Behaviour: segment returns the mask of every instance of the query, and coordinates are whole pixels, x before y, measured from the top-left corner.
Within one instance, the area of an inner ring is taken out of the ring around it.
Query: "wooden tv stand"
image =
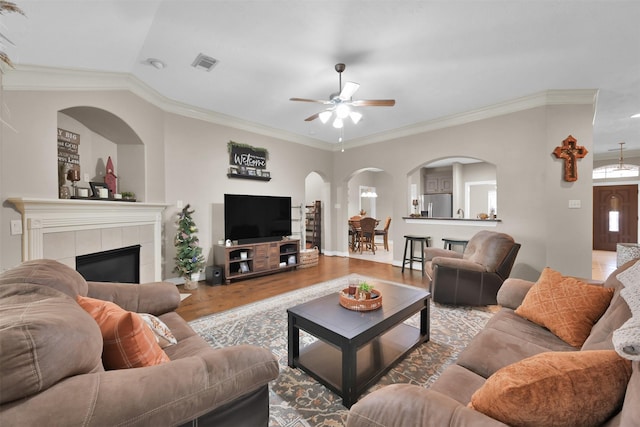
[[[227,284],[236,279],[242,279],[294,269],[299,265],[299,255],[300,241],[295,239],[269,242],[242,244],[229,246],[219,245],[214,245],[214,264],[224,267],[224,277]]]

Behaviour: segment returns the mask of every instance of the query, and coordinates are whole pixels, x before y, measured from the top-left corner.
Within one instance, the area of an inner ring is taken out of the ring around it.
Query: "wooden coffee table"
[[[344,407],[350,408],[361,394],[383,375],[403,356],[418,345],[429,340],[429,301],[432,294],[420,288],[389,282],[368,280],[383,296],[383,306],[375,311],[359,312],[346,309],[339,304],[339,296],[337,292],[313,300],[288,309],[288,365],[293,368],[300,368],[342,397]],[[300,348],[300,329],[318,338],[315,342]],[[416,328],[403,323],[406,319],[420,312],[420,327]]]

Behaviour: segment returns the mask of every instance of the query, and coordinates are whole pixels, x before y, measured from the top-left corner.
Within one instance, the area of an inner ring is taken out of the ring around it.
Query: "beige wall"
[[[223,202],[225,193],[291,196],[293,206],[305,205],[305,177],[313,171],[318,170],[325,176],[331,172],[331,152],[286,142],[274,138],[166,113],[164,120],[166,147],[165,177],[166,181],[166,202],[171,205],[167,210],[165,273],[169,275],[172,269],[175,252],[172,241],[176,229],[173,222],[178,211],[176,203],[179,199],[195,208],[194,219],[199,228],[198,236],[209,265],[213,263],[213,244],[224,237],[224,217]],[[230,140],[268,149],[267,170],[271,171],[271,180],[267,182],[262,181],[227,178],[229,158],[226,145]],[[294,209],[293,218],[300,218],[300,211]]]
[[[494,230],[511,234],[522,246],[512,274],[534,280],[546,265],[566,273],[590,278],[591,272],[591,239],[592,195],[591,184],[592,156],[582,159],[578,166],[581,179],[573,183],[564,182],[562,178],[562,164],[551,153],[570,133],[590,151],[592,146],[592,105],[541,107],[466,124],[348,150],[335,156],[334,193],[338,196],[335,202],[342,207],[337,214],[337,224],[341,223],[340,217],[347,218],[345,186],[353,171],[366,167],[379,167],[394,177],[394,226],[391,230],[396,265],[401,260],[405,233],[431,236],[435,245],[441,245],[443,237],[469,238],[479,230],[478,226],[407,224],[401,218],[408,215],[409,193],[407,174],[415,175],[415,169],[430,161],[455,156],[468,156],[489,162],[497,165],[497,181],[501,223]],[[347,248],[346,233],[337,232],[339,248]],[[568,209],[569,199],[581,199],[582,209]]]
[[[347,244],[346,221],[348,217],[348,181],[355,171],[372,167],[382,169],[389,179],[393,222],[391,240],[395,241],[394,259],[397,264],[402,257],[403,235],[409,233],[430,235],[438,246],[442,237],[471,237],[479,227],[408,224],[403,221],[409,201],[407,176],[429,161],[452,156],[468,156],[496,164],[501,223],[494,229],[512,234],[523,246],[514,267],[514,276],[536,279],[539,270],[548,265],[569,274],[591,276],[591,183],[592,155],[579,161],[579,182],[567,183],[562,180],[562,163],[552,156],[553,148],[570,134],[590,151],[592,146],[592,105],[541,107],[452,127],[336,152],[314,148],[251,132],[165,112],[129,92],[123,91],[34,91],[4,90],[2,98],[11,113],[11,123],[18,133],[2,128],[0,197],[4,200],[9,197],[57,198],[55,131],[58,125],[56,111],[73,106],[93,106],[107,110],[124,120],[140,137],[145,145],[145,201],[170,204],[165,216],[164,254],[165,277],[172,277],[174,222],[178,199],[193,206],[202,246],[210,264],[213,243],[222,238],[223,228],[222,206],[224,193],[291,195],[294,204],[305,204],[305,177],[314,170],[330,184],[324,207],[328,217],[323,234],[325,253],[339,255],[346,253]],[[228,156],[226,145],[229,139],[269,150],[268,168],[273,176],[270,182],[227,179]],[[9,220],[21,218],[5,201],[0,218],[0,268],[8,268],[20,262],[20,236],[9,236]],[[582,200],[582,208],[569,210],[567,202],[572,199]]]

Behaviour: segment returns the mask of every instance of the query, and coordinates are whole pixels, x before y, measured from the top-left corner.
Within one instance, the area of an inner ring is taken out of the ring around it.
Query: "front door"
[[[616,243],[637,243],[638,229],[638,185],[619,185],[615,186],[593,186],[593,250],[599,250],[616,251]]]

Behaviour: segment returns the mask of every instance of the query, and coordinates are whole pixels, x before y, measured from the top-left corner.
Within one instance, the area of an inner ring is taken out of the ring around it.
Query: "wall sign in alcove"
[[[60,128],[57,128],[57,135],[58,157],[58,178],[59,198],[67,199],[77,194],[71,194],[69,187],[67,185],[67,179],[72,180],[73,190],[75,190],[75,182],[80,180],[80,160],[78,148],[80,141],[80,135]]]
[[[256,180],[269,181],[271,178],[270,172],[266,170],[266,162],[268,159],[268,151],[263,148],[258,148],[245,144],[240,144],[230,140],[227,145],[230,157],[229,160],[230,167],[227,176],[231,178],[249,179]]]

